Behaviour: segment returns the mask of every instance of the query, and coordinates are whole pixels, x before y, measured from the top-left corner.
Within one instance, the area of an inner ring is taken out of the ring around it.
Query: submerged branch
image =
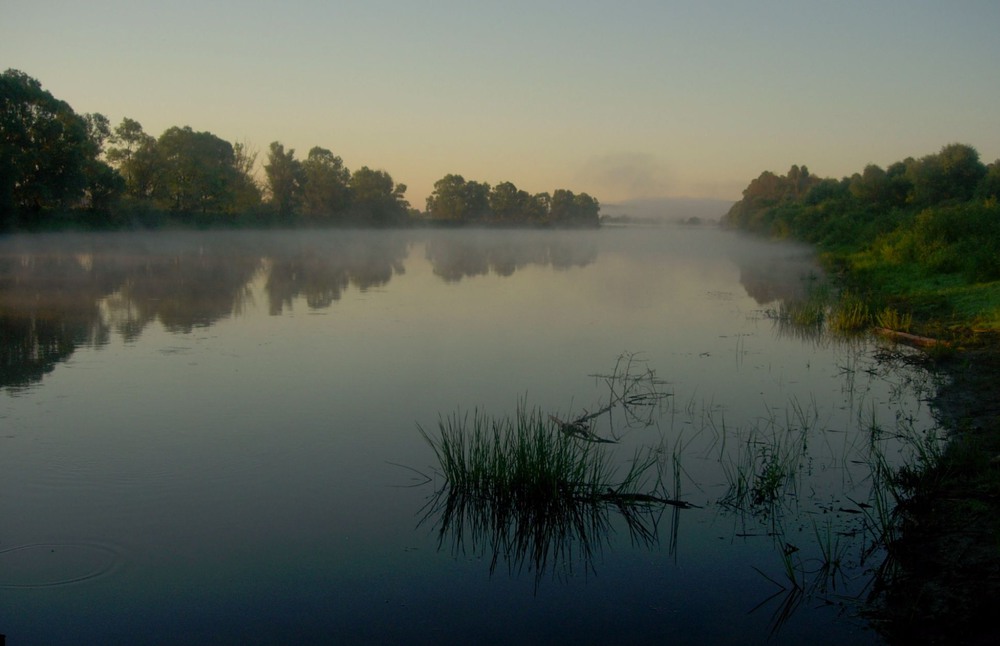
[[[559,431],[570,437],[588,442],[616,444],[618,441],[602,438],[591,431],[585,421],[607,411],[603,410],[594,414],[586,415],[571,422],[566,422],[551,414],[547,417],[556,424]]]
[[[636,493],[621,493],[608,489],[607,493],[597,494],[595,497],[596,500],[608,501],[617,504],[657,504],[673,506],[681,509],[700,508],[700,506],[689,502],[675,499],[670,499],[648,494]]]

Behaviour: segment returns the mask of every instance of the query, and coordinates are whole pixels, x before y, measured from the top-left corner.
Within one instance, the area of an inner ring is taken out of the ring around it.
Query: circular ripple
[[[34,588],[60,586],[94,579],[111,571],[120,557],[118,552],[109,546],[83,543],[37,543],[0,550],[0,588]]]

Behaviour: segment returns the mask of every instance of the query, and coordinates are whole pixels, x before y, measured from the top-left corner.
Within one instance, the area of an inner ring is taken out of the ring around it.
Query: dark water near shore
[[[778,643],[879,643],[859,613],[881,553],[871,549],[871,428],[891,429],[878,445],[888,460],[904,460],[906,445],[891,438],[932,428],[923,376],[892,363],[872,340],[843,341],[779,324],[768,313],[783,299],[801,297],[822,279],[807,249],[750,240],[719,230],[664,227],[571,232],[443,231],[377,232],[328,231],[70,235],[0,238],[0,631],[13,643]],[[569,545],[540,571],[524,554],[503,554],[491,573],[491,547],[475,537],[443,536],[423,509],[441,480],[420,485],[416,472],[434,475],[434,455],[417,430],[459,410],[513,416],[519,402],[567,419],[596,409],[609,397],[604,379],[624,353],[661,379],[666,397],[642,426],[620,428],[614,458],[624,464],[638,447],[659,447],[671,492],[700,508],[662,511],[644,540],[613,514],[596,550],[586,555]],[[781,451],[795,466],[769,510],[724,503],[735,473],[753,470],[753,458]],[[829,549],[837,552],[837,572],[822,569]],[[786,562],[803,590],[790,589]]]

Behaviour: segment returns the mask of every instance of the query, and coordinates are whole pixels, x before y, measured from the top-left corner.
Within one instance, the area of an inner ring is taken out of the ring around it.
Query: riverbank
[[[851,320],[860,329],[871,329],[899,343],[922,349],[918,359],[940,384],[930,402],[949,440],[936,461],[899,472],[896,477],[898,529],[887,545],[888,560],[876,583],[871,605],[871,621],[890,644],[1000,644],[1000,626],[992,617],[1000,607],[1000,322],[1000,282],[975,282],[960,274],[934,274],[914,263],[888,262],[875,246],[857,250],[827,251],[821,256],[841,295],[833,307],[834,321]]]
[[[892,490],[897,496],[897,525],[888,540],[889,563],[880,573],[874,603],[873,621],[890,643],[1000,643],[1000,628],[993,628],[992,611],[1000,607],[1000,402],[1000,162],[982,164],[974,147],[953,142],[934,154],[903,159],[884,169],[872,164],[843,179],[819,178],[794,164],[783,177],[766,170],[750,183],[722,221],[724,226],[780,239],[793,239],[815,245],[837,289],[836,303],[802,308],[791,315],[814,319],[837,333],[851,334],[878,328],[901,343],[919,341],[927,368],[938,375],[940,386],[932,403],[949,440],[943,452],[928,451],[922,462],[895,473]]]
[[[993,615],[1000,607],[1000,397],[1000,351],[1000,335],[994,332],[981,334],[946,353],[932,349],[923,358],[929,369],[939,376],[941,384],[932,402],[942,424],[950,431],[950,440],[938,463],[921,472],[900,474],[900,484],[907,495],[899,503],[900,531],[888,547],[890,561],[875,591],[872,620],[890,644],[1000,644],[1000,626]]]

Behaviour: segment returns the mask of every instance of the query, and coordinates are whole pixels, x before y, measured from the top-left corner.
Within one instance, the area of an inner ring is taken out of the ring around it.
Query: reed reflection
[[[577,568],[584,572],[595,573],[594,562],[624,526],[633,545],[651,547],[659,543],[664,515],[669,525],[671,555],[675,550],[680,507],[674,507],[672,513],[665,514],[666,505],[662,501],[619,498],[614,496],[561,495],[524,501],[511,498],[484,497],[458,490],[443,488],[436,491],[425,509],[421,522],[436,527],[439,549],[450,549],[453,555],[474,555],[488,560],[491,576],[502,562],[509,574],[516,575],[526,571],[533,575],[536,588],[547,575],[557,579],[573,575]]]

